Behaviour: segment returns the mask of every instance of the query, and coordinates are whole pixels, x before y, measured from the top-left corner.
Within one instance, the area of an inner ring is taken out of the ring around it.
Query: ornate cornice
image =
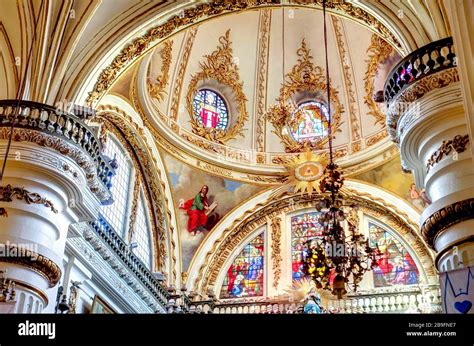
[[[265,123],[267,80],[268,64],[270,40],[271,10],[267,9],[262,11],[260,18],[260,26],[258,44],[257,76],[256,85],[257,83],[255,105],[256,125],[256,148],[258,152],[265,152]]]
[[[449,155],[453,151],[459,154],[463,152],[467,149],[467,145],[469,142],[469,135],[466,134],[465,136],[457,135],[452,139],[443,141],[441,146],[432,154],[428,161],[426,165],[427,173],[429,172],[431,168],[441,161],[444,157]]]
[[[454,67],[439,72],[428,75],[408,87],[399,94],[396,99],[390,101],[389,107],[387,113],[387,127],[390,137],[394,142],[399,143],[399,136],[398,131],[401,135],[405,129],[403,127],[398,130],[398,124],[399,120],[404,114],[403,110],[409,110],[411,105],[417,100],[421,98],[428,93],[434,90],[442,88],[459,81],[458,69]]]
[[[233,0],[229,1],[213,0],[215,1],[198,4],[194,7],[186,9],[179,14],[171,17],[163,23],[155,27],[150,29],[142,36],[135,39],[121,50],[120,52],[106,68],[101,73],[93,89],[89,94],[87,101],[90,104],[97,102],[105,93],[122,72],[142,55],[157,44],[182,29],[205,19],[209,19],[221,15],[229,13],[236,13],[251,9],[260,8],[266,6],[278,5],[281,1],[249,0],[245,1]],[[328,2],[328,11],[336,13],[351,18],[372,29],[396,47],[401,49],[401,44],[392,32],[373,16],[361,8],[345,1]],[[299,6],[312,7],[316,6],[321,9],[323,0],[315,0],[311,5],[306,1],[297,0],[295,1],[290,1],[290,5],[295,4]]]
[[[371,43],[367,49],[368,58],[367,63],[367,68],[364,79],[365,84],[364,85],[366,93],[364,97],[364,101],[368,106],[370,110],[368,114],[372,115],[375,119],[375,124],[384,124],[385,120],[385,116],[373,98],[374,94],[374,85],[375,79],[379,65],[385,61],[390,56],[394,54],[394,50],[391,45],[377,35],[373,34],[371,38]]]
[[[273,132],[278,136],[285,147],[285,152],[300,152],[308,149],[313,150],[321,150],[328,140],[328,137],[312,142],[308,142],[300,143],[293,138],[287,128],[297,106],[292,101],[294,96],[302,92],[306,91],[314,93],[325,102],[331,102],[333,111],[332,116],[332,125],[333,133],[338,132],[341,124],[341,115],[344,111],[338,97],[338,91],[331,86],[331,100],[325,100],[324,95],[327,88],[327,83],[323,68],[313,63],[313,57],[310,53],[310,50],[303,39],[300,47],[297,51],[298,60],[290,72],[286,74],[285,79],[280,89],[280,93],[277,104],[271,106],[267,115],[267,119],[271,122],[275,129]]]
[[[173,41],[169,40],[164,42],[163,46],[160,51],[161,63],[161,74],[156,79],[156,83],[153,82],[151,76],[147,81],[148,90],[150,95],[151,96],[159,101],[163,100],[166,93],[165,89],[168,84],[169,78],[169,72],[172,59],[172,55]]]
[[[51,209],[52,212],[57,213],[59,211],[55,208],[53,203],[49,200],[48,200],[37,193],[31,192],[23,188],[17,187],[13,187],[9,184],[5,186],[0,186],[0,202],[12,202],[14,197],[18,200],[24,200],[28,204],[39,204]]]
[[[204,55],[205,61],[200,63],[201,70],[193,75],[191,77],[186,98],[186,107],[190,117],[190,122],[194,133],[210,141],[214,141],[219,143],[223,143],[239,135],[243,136],[243,130],[244,122],[248,120],[248,115],[246,107],[247,99],[243,90],[243,83],[240,78],[239,69],[233,58],[233,52],[230,39],[230,29],[228,29],[225,34],[219,38],[219,45],[215,51],[209,55]],[[205,127],[199,124],[194,114],[193,100],[195,95],[199,89],[199,84],[209,80],[216,80],[220,85],[229,87],[232,91],[237,104],[238,115],[230,114],[229,127],[223,130]]]
[[[15,264],[29,268],[43,276],[49,281],[49,287],[54,287],[59,281],[61,277],[61,270],[58,264],[57,264],[49,258],[28,249],[8,244],[4,244],[4,253],[9,254],[15,253],[17,256],[0,256],[0,262],[3,262]]]
[[[88,188],[102,201],[110,200],[111,196],[111,192],[106,188],[98,176],[96,163],[87,155],[81,150],[61,139],[35,130],[19,128],[15,128],[13,133],[12,140],[18,142],[28,142],[57,151],[57,152],[70,158],[74,161],[84,170],[86,176]],[[8,140],[10,133],[10,128],[4,127],[0,127],[0,140]]]
[[[275,289],[278,287],[278,283],[282,272],[281,267],[282,258],[281,253],[281,223],[282,219],[280,217],[276,217],[271,220],[271,238],[272,242],[271,249],[271,256],[273,267],[273,286]]]
[[[458,223],[474,218],[474,198],[456,202],[440,209],[435,212],[424,221],[421,228],[421,233],[426,242],[432,247],[434,248],[434,243],[435,239],[441,232]]]
[[[174,88],[172,96],[171,107],[170,113],[173,120],[178,120],[179,105],[184,77],[185,72],[187,67],[190,55],[196,35],[198,30],[198,25],[188,30],[186,34],[186,39],[183,50],[181,56],[178,70],[177,75],[174,79],[175,81]]]

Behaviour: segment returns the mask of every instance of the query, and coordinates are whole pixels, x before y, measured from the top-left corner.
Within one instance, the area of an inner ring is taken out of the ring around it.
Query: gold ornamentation
[[[292,100],[294,96],[303,91],[308,91],[312,93],[317,97],[323,99],[323,93],[327,88],[327,84],[323,69],[319,66],[314,65],[312,57],[304,39],[303,39],[300,47],[297,51],[298,58],[297,63],[285,77],[285,80],[280,89],[280,94],[277,104],[272,106],[267,114],[267,118],[273,125],[275,129],[273,132],[278,136],[285,147],[285,152],[299,152],[307,150],[320,150],[329,139],[327,136],[314,142],[308,141],[301,143],[295,140],[289,132],[288,126],[293,123],[297,123],[292,119],[297,107]],[[334,133],[338,132],[341,124],[341,115],[343,108],[337,96],[338,91],[331,87],[331,104],[333,105],[332,124]]]
[[[48,280],[50,288],[54,287],[59,281],[61,277],[61,269],[56,263],[47,257],[25,248],[16,246],[9,244],[4,244],[4,253],[9,254],[15,253],[16,256],[9,255],[9,256],[4,255],[0,256],[0,262],[10,263],[29,268],[43,276]]]
[[[256,122],[256,148],[258,152],[265,152],[265,122],[266,100],[267,79],[270,36],[271,10],[262,10],[261,17],[261,22],[259,34],[259,47],[257,65],[258,74],[257,75],[257,85],[255,106]]]
[[[380,132],[366,139],[366,147],[371,146],[377,143],[383,139],[387,137],[387,130],[385,129]]]
[[[431,156],[426,165],[427,174],[433,166],[441,161],[444,157],[449,155],[453,150],[457,153],[461,153],[465,151],[469,142],[469,135],[466,134],[465,136],[457,135],[451,140],[447,140],[443,141],[441,146]]]
[[[175,84],[171,104],[171,111],[170,113],[173,120],[178,120],[179,105],[182,88],[182,85],[184,80],[184,76],[188,63],[190,55],[196,35],[198,30],[198,26],[190,28],[186,34],[186,39],[183,51],[179,65],[177,76],[174,80],[175,80]]]
[[[186,99],[187,110],[190,116],[190,120],[194,133],[210,141],[222,143],[239,135],[243,136],[242,132],[243,130],[244,122],[248,120],[248,114],[246,108],[247,99],[243,90],[243,83],[240,79],[239,73],[239,69],[233,58],[233,51],[231,47],[230,34],[230,29],[228,29],[225,34],[219,38],[219,45],[215,51],[210,55],[205,55],[205,61],[200,63],[201,71],[193,75],[189,83],[189,87]],[[216,80],[219,84],[227,86],[233,91],[233,95],[238,105],[238,115],[233,124],[231,123],[229,128],[224,130],[204,127],[199,123],[194,114],[193,99],[199,88],[199,84],[208,80]]]
[[[355,82],[351,71],[352,67],[350,63],[350,55],[346,47],[346,43],[344,36],[342,24],[339,18],[335,16],[331,16],[332,21],[337,42],[338,49],[343,69],[344,82],[348,97],[349,105],[350,127],[353,141],[360,139],[360,123],[358,115],[359,115],[357,103],[356,89],[354,87]]]
[[[81,150],[61,139],[35,130],[19,128],[15,128],[13,133],[12,140],[16,142],[27,142],[34,143],[40,146],[48,148],[58,152],[70,158],[74,161],[84,170],[86,176],[88,188],[98,197],[100,201],[106,201],[111,199],[111,192],[106,188],[98,176],[96,163],[92,160],[90,156],[86,154]],[[10,134],[10,128],[2,127],[0,130],[0,139],[8,139]]]
[[[288,173],[287,184],[294,187],[294,193],[302,192],[302,194],[307,193],[310,195],[316,190],[319,185],[320,180],[322,179],[327,162],[327,158],[325,154],[317,156],[310,150],[300,154],[287,163],[285,164]]]
[[[398,121],[404,114],[402,110],[408,108],[403,105],[411,104],[431,91],[442,88],[454,83],[459,82],[459,77],[457,68],[451,68],[434,74],[423,77],[422,79],[414,83],[401,92],[398,97],[390,102],[387,113],[387,126],[388,132],[391,138],[395,143],[399,143],[399,140],[397,132]],[[400,130],[401,134],[405,128],[401,128]]]
[[[274,1],[257,0],[235,1],[237,0],[227,1],[215,0],[215,1],[199,4],[192,8],[186,9],[179,15],[175,15],[163,23],[149,30],[142,36],[132,41],[128,46],[124,47],[121,51],[107,67],[102,71],[87,100],[88,105],[97,102],[111,86],[118,77],[129,65],[135,61],[147,50],[153,47],[159,40],[163,40],[185,27],[197,22],[204,18],[212,18],[227,13],[236,13],[250,9],[257,8],[267,5],[273,5]],[[344,1],[327,3],[329,10],[352,18],[364,25],[373,29],[395,46],[401,49],[401,45],[393,33],[372,15],[348,2]],[[308,6],[307,1],[294,0],[289,3]],[[322,5],[322,0],[316,0],[315,2],[320,8]]]
[[[55,208],[53,203],[45,198],[41,197],[38,193],[31,192],[23,188],[13,187],[9,184],[5,186],[0,186],[0,202],[12,202],[14,197],[18,200],[24,200],[28,204],[39,204],[43,205],[48,208],[50,208],[52,212],[57,213],[59,212]]]
[[[133,193],[130,216],[129,225],[128,240],[130,244],[132,241],[135,230],[136,217],[138,207],[138,203],[140,188],[140,178],[138,175],[135,180],[134,186],[133,189]]]
[[[173,41],[172,40],[164,42],[163,47],[160,51],[160,55],[162,62],[161,71],[161,75],[156,78],[156,84],[152,81],[151,77],[147,80],[147,84],[150,95],[155,98],[159,101],[163,100],[166,93],[165,89],[168,83],[169,79],[169,71],[172,59],[172,55]]]
[[[272,243],[271,247],[272,251],[271,257],[273,265],[273,286],[275,289],[278,287],[278,283],[281,275],[281,264],[282,260],[281,251],[281,223],[282,219],[280,217],[276,217],[271,220],[271,233]]]
[[[351,144],[352,153],[353,153],[357,152],[361,150],[361,143],[360,141],[356,141]]]
[[[440,209],[435,212],[424,221],[421,228],[421,233],[426,242],[432,247],[434,248],[434,241],[438,234],[452,226],[461,222],[472,219],[474,218],[474,198],[456,202]]]
[[[384,124],[385,120],[385,116],[373,98],[375,77],[380,64],[384,62],[387,58],[394,54],[393,47],[383,39],[374,33],[371,38],[371,43],[367,49],[367,53],[369,58],[367,61],[367,70],[364,78],[366,95],[364,97],[364,101],[368,106],[370,110],[368,114],[372,115],[375,119],[375,124]]]

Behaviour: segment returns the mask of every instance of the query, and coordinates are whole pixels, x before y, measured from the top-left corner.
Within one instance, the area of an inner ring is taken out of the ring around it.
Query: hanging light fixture
[[[323,230],[321,237],[310,239],[306,244],[306,254],[304,264],[305,272],[315,283],[316,287],[329,290],[340,299],[347,293],[347,285],[351,282],[355,292],[365,272],[372,269],[375,265],[376,250],[369,246],[369,242],[358,230],[357,222],[347,219],[346,211],[357,206],[347,204],[341,191],[345,181],[334,160],[333,140],[332,133],[331,94],[329,71],[326,14],[326,4],[327,0],[323,0],[324,45],[325,49],[326,81],[327,92],[329,163],[325,167],[323,175],[319,183],[319,188],[322,198],[317,201],[315,207],[320,213],[319,222],[322,226]],[[347,220],[348,232],[344,228],[342,223]]]

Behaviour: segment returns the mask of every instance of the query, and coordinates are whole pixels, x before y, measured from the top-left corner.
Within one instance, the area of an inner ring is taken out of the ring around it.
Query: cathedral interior
[[[474,313],[474,214],[474,68],[474,6],[472,0],[272,0],[143,1],[135,0],[0,0],[0,313],[114,314],[133,313],[253,314]]]

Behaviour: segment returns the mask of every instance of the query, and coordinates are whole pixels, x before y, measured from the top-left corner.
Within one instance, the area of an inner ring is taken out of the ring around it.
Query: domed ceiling
[[[160,44],[144,57],[134,74],[133,101],[158,139],[158,143],[174,156],[194,166],[228,178],[259,183],[278,183],[285,168],[284,163],[300,152],[310,149],[314,151],[327,151],[327,116],[326,77],[323,30],[323,16],[320,10],[300,8],[267,8],[222,16],[184,30]],[[383,88],[386,74],[400,58],[395,49],[368,29],[346,18],[329,14],[328,27],[329,65],[332,95],[331,102],[336,156],[346,173],[356,173],[378,164],[397,153],[386,135],[383,104],[374,102],[373,95]],[[210,100],[211,110],[206,114],[206,102]],[[303,111],[295,111],[299,106]]]

